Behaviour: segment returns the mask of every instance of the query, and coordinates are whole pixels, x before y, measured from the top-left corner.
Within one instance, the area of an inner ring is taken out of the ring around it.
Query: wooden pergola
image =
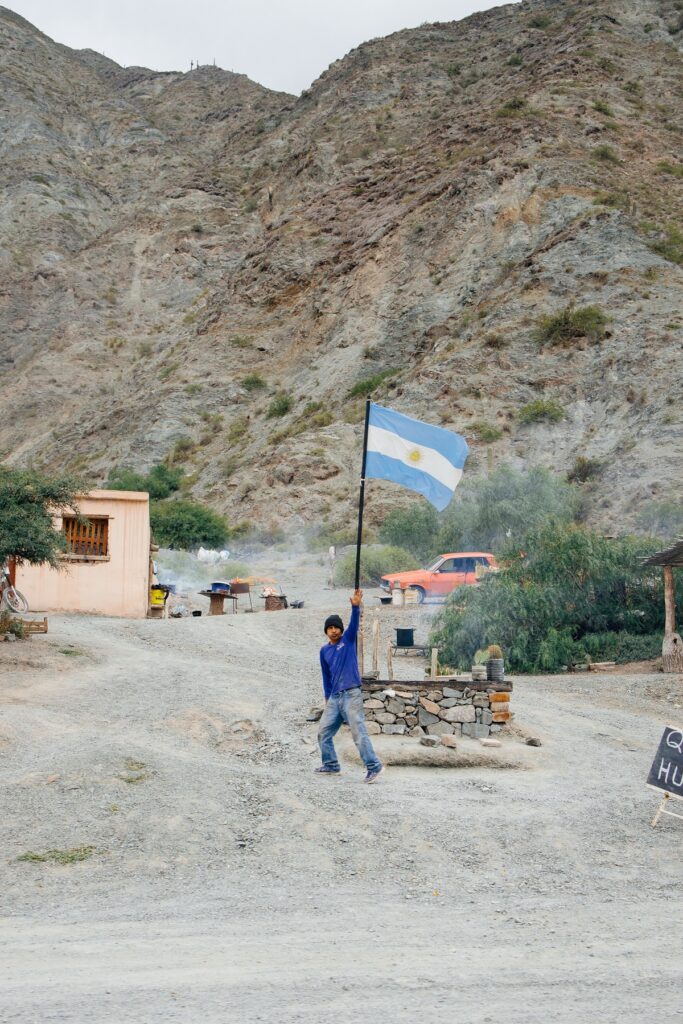
[[[644,561],[644,565],[663,565],[665,613],[665,630],[662,651],[663,671],[670,673],[683,673],[683,640],[676,630],[675,590],[673,572],[673,568],[683,568],[683,539],[677,542],[670,548],[656,553]]]

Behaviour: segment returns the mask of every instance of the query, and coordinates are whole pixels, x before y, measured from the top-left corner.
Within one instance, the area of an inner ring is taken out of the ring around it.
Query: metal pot
[[[486,677],[488,681],[501,682],[504,680],[504,659],[489,659],[486,663]]]

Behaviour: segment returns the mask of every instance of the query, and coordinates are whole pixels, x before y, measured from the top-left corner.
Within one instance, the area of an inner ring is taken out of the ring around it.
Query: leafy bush
[[[664,232],[664,237],[650,245],[651,250],[669,261],[679,265],[683,263],[683,231],[671,224]]]
[[[249,429],[249,417],[244,415],[237,417],[230,422],[229,428],[227,434],[227,440],[229,445],[234,446],[245,437]]]
[[[337,527],[329,524],[317,523],[304,529],[303,536],[307,546],[311,551],[326,552],[330,545],[334,545],[339,549],[356,544],[357,531],[354,526]],[[376,539],[374,532],[364,525],[362,536],[363,545],[373,543]]]
[[[456,493],[456,498],[442,515],[440,528],[435,545],[437,553],[465,550],[497,551],[506,544],[509,537],[517,540],[525,535],[528,530],[539,526],[548,519],[564,523],[572,521],[580,512],[582,505],[581,492],[576,486],[540,467],[521,473],[504,463],[486,478],[464,479]]]
[[[171,466],[176,462],[183,461],[195,450],[195,442],[189,436],[185,436],[178,439],[175,444],[173,449],[168,457],[168,461]]]
[[[180,488],[183,472],[179,467],[175,469],[164,464],[155,464],[148,474],[144,475],[125,467],[116,467],[111,470],[104,487],[114,490],[148,492],[151,499],[165,499]]]
[[[662,637],[659,633],[636,635],[626,632],[609,632],[600,634],[590,634],[584,637],[582,643],[589,658],[593,661],[612,661],[623,663],[632,661],[651,660],[661,655],[662,649]]]
[[[593,205],[599,205],[606,206],[611,208],[624,209],[628,206],[628,198],[622,194],[602,192],[595,196],[593,200]]]
[[[308,429],[313,428],[319,429],[331,425],[334,421],[334,417],[332,413],[328,411],[323,411],[316,413],[309,418],[307,426]]]
[[[375,390],[386,380],[398,372],[394,369],[388,369],[361,380],[354,384],[348,392],[348,397],[367,397]]]
[[[598,100],[594,101],[593,107],[596,111],[604,115],[612,117],[614,112],[610,106],[603,100]]]
[[[499,428],[483,421],[477,421],[471,425],[471,429],[478,439],[486,443],[490,443],[500,439],[503,435],[503,431]]]
[[[496,350],[503,349],[509,345],[509,341],[503,335],[492,333],[485,336],[483,344],[487,347]]]
[[[391,546],[376,546],[370,547],[364,546],[361,551],[361,568],[360,581],[362,585],[378,586],[382,576],[391,572],[398,572],[416,568],[414,556],[402,548]],[[353,548],[345,554],[338,562],[335,571],[335,581],[343,586],[352,586],[354,582],[356,552]]]
[[[268,439],[271,444],[278,445],[291,437],[296,436],[297,432],[293,424],[271,433]]]
[[[600,460],[590,458],[583,456],[578,456],[575,460],[573,467],[567,474],[567,478],[570,482],[579,483],[585,482],[600,475],[603,468],[603,464]]]
[[[518,96],[514,96],[496,111],[496,116],[500,118],[513,117],[517,117],[526,107],[526,101],[522,98]]]
[[[599,660],[625,660],[655,649],[663,623],[663,597],[657,567],[642,567],[642,558],[655,551],[655,543],[630,537],[612,541],[575,523],[561,525],[552,521],[528,533],[521,544],[506,548],[502,558],[510,563],[500,575],[486,577],[478,587],[463,587],[455,591],[438,621],[432,643],[440,649],[445,660],[466,669],[476,651],[493,642],[502,645],[511,671],[554,671],[590,657]]]
[[[325,409],[323,403],[319,401],[307,403],[298,419],[298,432],[304,432],[309,429],[320,428],[330,425],[334,421],[334,417],[332,413]]]
[[[559,422],[564,418],[565,414],[563,407],[555,400],[537,399],[520,408],[518,415],[520,420],[524,424],[528,424],[536,422]]]
[[[267,386],[266,382],[259,374],[250,374],[242,380],[242,385],[248,392],[252,392],[263,389]]]
[[[291,409],[293,402],[292,397],[285,393],[280,393],[274,397],[269,406],[267,413],[267,418],[283,417]]]
[[[179,361],[174,361],[163,366],[159,371],[158,377],[162,381],[166,381],[181,365]]]
[[[14,636],[18,639],[23,639],[27,636],[26,627],[21,619],[13,617],[5,608],[0,611],[0,636],[8,633]]]
[[[621,161],[613,148],[607,144],[601,144],[593,149],[591,153],[591,159],[598,161],[616,165],[621,163]]]
[[[62,533],[53,528],[53,508],[61,508],[77,513],[77,495],[81,487],[79,481],[69,477],[50,477],[33,471],[0,466],[0,566],[10,557],[33,564],[58,564],[58,556],[64,550],[65,544]]]
[[[521,66],[523,63],[522,57],[517,54],[513,54],[506,62],[507,65],[515,67]]]
[[[683,179],[683,164],[677,164],[675,165],[667,161],[662,161],[657,164],[657,168],[660,172]]]
[[[432,559],[439,553],[436,549],[436,539],[439,529],[439,517],[434,507],[425,501],[415,500],[409,507],[392,510],[384,520],[379,530],[379,539],[385,544],[404,549],[412,553],[415,559],[422,561]]]
[[[557,313],[543,316],[539,319],[535,332],[535,340],[540,344],[563,345],[580,338],[585,337],[592,341],[596,341],[602,338],[609,319],[605,313],[597,306],[593,305],[577,308],[569,305]]]
[[[239,466],[239,458],[233,454],[225,458],[221,463],[220,467],[225,478],[228,479],[235,473]]]
[[[231,533],[226,519],[205,506],[189,500],[167,500],[152,502],[150,512],[151,524],[155,539],[162,546],[190,550],[202,545],[212,548],[220,548],[225,544]]]

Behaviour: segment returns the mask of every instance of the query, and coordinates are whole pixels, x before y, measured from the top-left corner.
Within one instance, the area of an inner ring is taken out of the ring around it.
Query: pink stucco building
[[[150,577],[150,536],[149,497],[147,493],[103,490],[96,490],[78,498],[79,511],[88,522],[79,522],[74,516],[67,514],[56,517],[54,525],[65,533],[67,552],[62,556],[60,569],[43,566],[19,565],[16,569],[16,586],[27,598],[31,611],[76,612],[135,618],[144,618],[148,612]]]

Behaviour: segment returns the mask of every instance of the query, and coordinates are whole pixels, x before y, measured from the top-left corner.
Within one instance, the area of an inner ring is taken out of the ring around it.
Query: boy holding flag
[[[315,771],[322,775],[339,775],[341,770],[333,742],[333,738],[343,723],[349,724],[354,742],[366,768],[365,782],[372,785],[383,771],[383,767],[374,750],[365,725],[361,684],[356,652],[356,640],[359,626],[362,592],[357,588],[350,599],[352,607],[351,619],[345,632],[341,618],[337,615],[328,616],[323,628],[329,642],[320,649],[320,660],[326,705],[319,725],[318,734],[322,763]]]

